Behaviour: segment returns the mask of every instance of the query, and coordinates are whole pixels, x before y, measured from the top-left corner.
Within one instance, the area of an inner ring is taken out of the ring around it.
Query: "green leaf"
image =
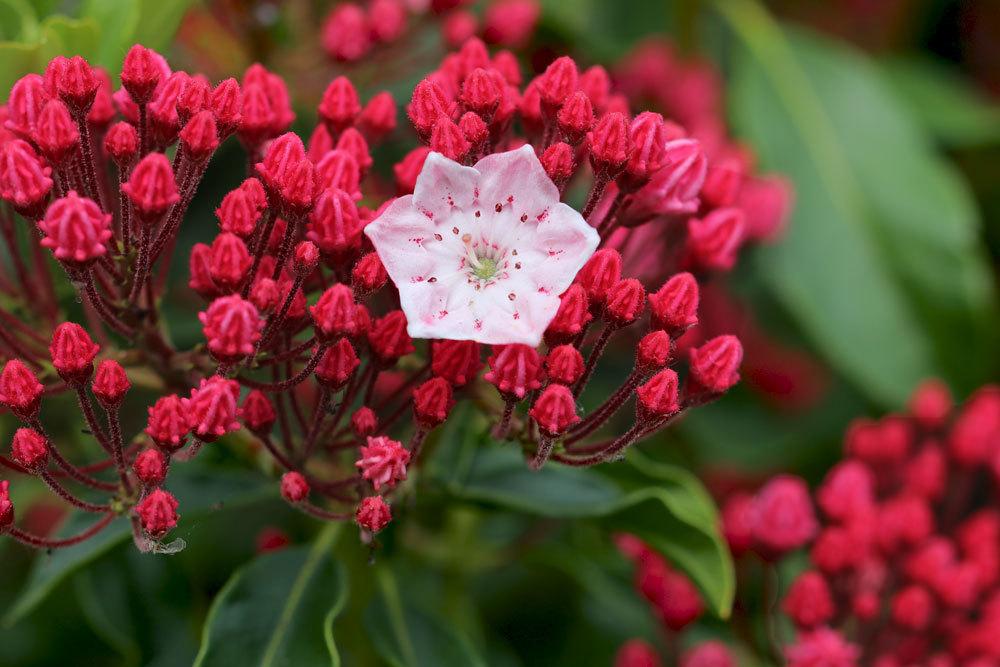
[[[135,0],[138,4],[140,17],[136,27],[133,41],[158,51],[164,51],[171,43],[184,15],[199,0]]]
[[[101,28],[102,36],[94,56],[94,63],[103,67],[112,72],[116,71],[120,68],[127,51],[135,41],[134,36],[140,17],[140,5],[132,0],[86,0],[81,7],[80,15],[94,20]]]
[[[389,567],[380,567],[377,572],[378,594],[366,611],[364,621],[369,636],[378,639],[372,642],[376,651],[388,663],[394,667],[485,667],[486,663],[474,650],[469,640],[455,631],[448,623],[404,599]]]
[[[25,44],[13,42],[0,42],[0,97],[6,98],[10,89],[17,80],[26,73],[39,71],[41,67],[40,44]]]
[[[970,81],[944,64],[925,58],[898,58],[882,64],[883,74],[899,98],[906,103],[909,111],[930,135],[948,147],[970,147],[996,144],[1000,139],[1000,106],[993,103]]]
[[[0,0],[0,40],[7,40],[25,43],[35,42],[38,36],[38,26],[37,15],[27,0]]]
[[[716,1],[717,8],[746,49],[737,62],[730,109],[738,130],[754,147],[764,165],[790,175],[796,183],[797,203],[787,238],[758,254],[759,266],[769,286],[829,361],[874,399],[898,407],[920,379],[937,374],[962,385],[975,384],[977,375],[989,374],[989,362],[976,369],[957,357],[973,348],[988,361],[997,357],[989,342],[996,334],[996,298],[976,232],[977,222],[968,192],[949,165],[935,155],[930,145],[884,85],[872,63],[856,52],[802,33],[782,30],[757,4],[748,0]]]
[[[43,62],[47,62],[57,56],[68,56],[81,55],[89,60],[94,58],[99,42],[100,28],[93,18],[75,19],[59,15],[53,15],[43,21],[40,28],[41,38],[41,57]]]
[[[521,454],[514,449],[476,444],[462,447],[451,470],[452,476],[439,479],[448,492],[455,496],[545,517],[567,519],[599,518],[610,531],[633,531],[667,556],[688,574],[701,589],[714,612],[724,618],[728,616],[735,592],[735,579],[731,557],[719,533],[717,513],[713,502],[696,477],[682,469],[653,462],[633,450],[625,463],[605,466],[606,472],[550,464],[538,472],[529,471]],[[457,453],[449,449],[449,457]]]
[[[292,548],[260,556],[235,572],[214,600],[204,627],[201,648],[195,662],[196,667],[227,666],[232,665],[268,667],[280,665],[340,665],[340,659],[329,628],[346,601],[346,583],[342,570],[330,555],[340,524],[328,524],[312,545]]]
[[[177,532],[182,532],[186,524],[222,507],[236,507],[249,504],[271,496],[274,492],[272,483],[260,475],[194,465],[179,466],[170,476],[166,486],[179,500],[181,521]],[[126,541],[131,535],[130,523],[124,518],[120,518],[96,536],[78,545],[39,555],[20,595],[3,617],[3,624],[9,626],[19,621],[33,610],[65,579],[114,547]],[[78,533],[93,522],[93,515],[74,513],[59,532],[63,535]]]

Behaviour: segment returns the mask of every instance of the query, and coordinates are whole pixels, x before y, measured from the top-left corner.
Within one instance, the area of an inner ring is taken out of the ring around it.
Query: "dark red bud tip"
[[[622,279],[608,291],[605,302],[604,316],[609,323],[615,326],[625,326],[635,321],[642,313],[645,307],[646,297],[645,287],[636,279]]]
[[[432,150],[440,153],[451,160],[460,161],[467,155],[471,147],[461,129],[449,118],[441,117],[436,122],[432,130],[429,146]]]
[[[364,498],[358,507],[355,518],[358,526],[367,531],[374,534],[379,532],[385,528],[391,520],[391,511],[389,506],[381,496],[373,496]]]
[[[538,85],[542,103],[553,115],[576,90],[579,73],[575,62],[569,56],[563,56],[552,62],[538,80]]]
[[[696,348],[692,348],[689,353],[691,377],[701,387],[712,393],[718,394],[726,391],[739,381],[739,370],[743,357],[743,348],[738,338],[729,334],[715,338]]]
[[[416,420],[423,428],[431,429],[445,421],[453,404],[452,395],[452,387],[444,378],[434,377],[417,387],[413,393],[413,407]]]
[[[564,344],[550,350],[545,360],[545,368],[551,381],[569,386],[576,382],[582,376],[584,369],[584,363],[583,356],[577,348],[572,345]]]
[[[251,432],[260,435],[267,435],[276,421],[276,413],[271,402],[263,392],[258,390],[253,390],[247,394],[242,407],[242,416],[244,423]]]
[[[133,469],[137,477],[145,487],[156,487],[162,484],[167,474],[167,460],[160,450],[156,449],[147,449],[138,455],[133,464]]]
[[[561,187],[567,183],[575,171],[576,166],[573,148],[564,142],[556,142],[548,147],[541,156],[540,161],[547,175],[557,186]]]
[[[131,384],[122,366],[114,360],[104,360],[98,365],[91,388],[92,392],[100,404],[107,409],[113,409],[118,407],[124,399],[125,394],[130,390]]]
[[[669,368],[660,371],[637,389],[638,405],[640,413],[644,412],[654,418],[664,418],[676,413],[680,408],[678,401],[678,378],[675,372]]]
[[[378,429],[378,420],[377,416],[373,410],[366,406],[362,406],[351,416],[351,427],[353,434],[360,438],[365,438],[373,434]]]
[[[19,428],[15,432],[11,446],[11,455],[15,463],[31,471],[43,470],[48,459],[48,445],[44,436],[33,429],[27,428]]]
[[[159,54],[138,44],[134,44],[125,57],[121,73],[122,84],[134,102],[138,104],[143,104],[149,100],[157,86],[164,77],[165,71],[169,72],[165,62]]]
[[[381,288],[388,280],[388,275],[380,258],[377,253],[373,252],[365,255],[356,263],[352,270],[352,283],[357,291],[364,294],[370,294]]]
[[[698,323],[697,313],[699,305],[699,287],[696,279],[692,274],[686,272],[676,274],[666,281],[660,289],[649,297],[653,323],[657,327],[665,330],[675,337],[685,330]]]
[[[42,385],[24,363],[17,359],[11,359],[6,363],[0,376],[0,402],[23,420],[30,420],[37,415],[43,389]]]
[[[570,388],[560,384],[550,384],[540,394],[529,411],[530,416],[535,419],[542,431],[550,437],[556,437],[564,432],[567,428],[581,420],[576,412],[576,403]]]
[[[666,365],[670,361],[672,347],[671,338],[667,333],[661,330],[656,330],[644,336],[637,347],[636,362],[636,368],[641,372],[647,373],[658,370]]]
[[[141,525],[146,534],[154,539],[158,539],[162,537],[176,526],[179,518],[177,511],[178,502],[173,495],[161,489],[154,489],[136,506],[135,511],[139,517]]]
[[[299,503],[307,499],[310,491],[310,487],[304,476],[300,472],[291,471],[284,474],[281,479],[280,486],[281,494],[287,502],[294,504]]]
[[[623,113],[613,112],[607,114],[600,119],[589,136],[590,158],[596,173],[606,178],[613,178],[624,168],[630,157],[633,149],[629,132],[628,119]]]
[[[318,381],[325,386],[335,390],[345,385],[351,377],[360,363],[354,347],[347,338],[341,338],[327,349],[316,368],[315,373]]]
[[[93,370],[93,361],[100,349],[81,326],[70,322],[60,324],[55,330],[50,348],[50,353],[53,365],[61,377],[70,384],[78,384],[88,380]]]
[[[542,364],[541,358],[535,349],[523,344],[513,344],[494,347],[494,352],[488,359],[490,370],[484,375],[484,379],[492,384],[509,400],[513,399],[520,400],[530,391],[540,388]]]
[[[593,318],[590,312],[588,298],[584,288],[579,284],[572,284],[560,298],[560,305],[555,316],[546,330],[545,337],[547,342],[555,343],[568,342],[580,334]]]

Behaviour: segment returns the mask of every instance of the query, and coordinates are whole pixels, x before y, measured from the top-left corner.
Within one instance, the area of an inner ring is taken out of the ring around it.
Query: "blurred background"
[[[997,298],[997,262],[1000,254],[1000,13],[992,0],[678,1],[542,0],[537,28],[518,51],[526,74],[540,72],[556,54],[570,53],[581,65],[604,64],[615,78],[634,81],[638,71],[656,81],[655,54],[667,47],[694,72],[686,85],[717,81],[728,126],[762,171],[781,173],[794,185],[795,203],[786,231],[755,249],[704,297],[706,329],[738,333],[746,345],[745,381],[722,401],[694,414],[642,450],[676,470],[691,470],[716,494],[787,469],[815,481],[837,457],[848,420],[901,408],[920,379],[944,379],[958,398],[1000,375],[1000,313]],[[493,505],[454,503],[446,492],[424,503],[416,520],[386,538],[395,578],[371,577],[353,538],[335,541],[351,590],[322,623],[340,616],[333,633],[345,665],[408,664],[403,647],[415,641],[422,664],[559,665],[610,664],[615,648],[632,635],[662,641],[647,608],[630,590],[628,571],[600,522],[556,522],[587,513],[565,499],[594,490],[590,480],[570,474],[532,501],[551,504],[541,518],[517,513],[517,498],[483,492]],[[190,665],[202,645],[201,664],[215,664],[202,644],[202,626],[219,589],[240,590],[233,572],[261,549],[310,539],[318,527],[289,510],[238,453],[222,451],[201,478],[191,478],[184,551],[176,556],[144,557],[119,541],[93,541],[84,555],[36,555],[0,539],[0,665]],[[81,54],[116,75],[126,49],[136,41],[163,52],[173,65],[219,81],[259,61],[286,78],[298,117],[294,129],[308,137],[320,94],[334,75],[347,72],[366,98],[388,88],[400,104],[446,51],[439,18],[413,13],[406,38],[351,66],[333,62],[324,51],[319,27],[335,3],[312,0],[0,0],[0,92],[56,54]],[[233,141],[218,152],[182,231],[186,245],[212,239],[216,203],[243,178],[245,157]],[[171,268],[179,295],[167,305],[180,346],[198,343],[197,300],[185,290],[187,267],[181,260]],[[416,143],[405,127],[375,155],[376,168],[390,179],[392,164]],[[55,524],[59,508],[21,498],[36,527]],[[732,639],[737,630],[711,618],[696,632]],[[3,416],[1,441],[8,441],[14,422]],[[345,574],[323,584],[343,594]],[[415,636],[397,637],[401,617]],[[465,8],[481,19],[486,2]]]

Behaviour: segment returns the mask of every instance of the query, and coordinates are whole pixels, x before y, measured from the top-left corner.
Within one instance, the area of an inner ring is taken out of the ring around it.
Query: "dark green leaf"
[[[386,567],[377,571],[378,594],[365,613],[365,626],[370,637],[378,639],[372,642],[375,649],[384,660],[394,667],[485,667],[486,663],[475,651],[467,638],[458,634],[449,624],[424,609],[404,600],[391,570]]]
[[[240,665],[263,667],[330,664],[335,667],[340,664],[340,657],[332,640],[331,625],[346,600],[346,583],[342,571],[330,555],[340,524],[328,524],[311,546],[290,548],[258,557],[235,573],[215,599],[204,627],[202,643],[195,665],[201,667]]]

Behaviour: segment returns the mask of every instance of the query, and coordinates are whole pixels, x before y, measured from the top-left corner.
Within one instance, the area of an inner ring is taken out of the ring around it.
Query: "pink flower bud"
[[[451,384],[441,377],[434,377],[418,386],[413,392],[413,406],[415,419],[420,426],[426,429],[431,429],[445,421],[453,404]]]
[[[237,400],[239,396],[239,384],[234,380],[228,380],[216,375],[201,381],[198,388],[192,390],[190,397],[182,400],[183,407],[195,435],[204,442],[210,442],[227,433],[239,429],[240,425],[237,419]]]
[[[490,118],[499,106],[501,99],[502,91],[490,74],[484,68],[476,68],[468,75],[462,86],[461,101],[467,110],[474,112],[484,118]]]
[[[214,115],[209,110],[202,110],[191,117],[180,132],[180,144],[190,157],[196,162],[201,162],[208,159],[218,147],[219,143],[218,131]]]
[[[778,557],[790,551],[804,546],[816,534],[818,527],[813,511],[808,489],[804,481],[796,477],[785,475],[780,475],[771,479],[755,496],[752,509],[754,538],[763,555],[770,558]]]
[[[148,118],[149,126],[154,143],[164,146],[173,142],[176,138],[181,125],[176,106],[177,100],[190,78],[185,72],[178,71],[172,73],[158,89],[154,95],[148,106]]]
[[[739,370],[743,357],[743,349],[741,343],[735,336],[726,335],[713,338],[699,347],[691,349],[689,353],[691,378],[703,389],[716,394],[725,392],[739,381]]]
[[[242,283],[246,273],[252,264],[252,260],[244,242],[239,236],[228,232],[223,232],[216,237],[212,244],[209,262],[210,274],[214,283],[223,290],[234,290]]]
[[[581,420],[576,412],[576,403],[572,393],[568,387],[560,384],[549,384],[540,394],[529,411],[530,416],[535,419],[544,434],[550,437],[556,437],[564,432],[567,428]]]
[[[471,146],[459,127],[447,117],[439,117],[432,130],[429,144],[432,151],[438,152],[450,159],[457,161],[461,161],[469,151]]]
[[[92,392],[100,404],[107,410],[116,409],[121,405],[125,395],[131,388],[131,384],[122,366],[114,360],[104,360],[98,366],[91,387]]]
[[[14,522],[14,506],[9,497],[9,481],[5,480],[0,480],[0,532],[5,530]]]
[[[709,167],[701,193],[706,205],[712,208],[716,208],[732,206],[736,201],[744,176],[744,168],[739,160],[731,158],[722,160]]]
[[[312,243],[308,241],[302,241],[295,248],[293,256],[293,263],[296,274],[302,276],[308,276],[315,270],[319,263],[319,249]]]
[[[136,458],[133,464],[133,469],[137,477],[146,488],[156,487],[162,484],[166,477],[167,471],[167,460],[160,450],[156,449],[147,449],[139,454]]]
[[[573,148],[564,142],[556,142],[549,146],[540,157],[540,161],[550,179],[560,188],[564,186],[572,176],[576,168]]]
[[[264,314],[272,312],[277,309],[282,301],[282,292],[278,282],[268,277],[263,277],[258,275],[256,278],[248,296],[250,303],[255,306],[259,314]]]
[[[945,425],[953,406],[953,402],[948,386],[940,380],[931,379],[921,383],[911,397],[908,406],[910,412],[920,425],[928,429],[937,429]]]
[[[351,430],[358,438],[365,438],[375,432],[378,427],[378,419],[374,411],[367,406],[363,406],[354,412],[351,418]]]
[[[121,73],[121,83],[130,96],[138,105],[149,101],[155,89],[165,77],[163,59],[159,54],[138,44],[134,44],[125,57]]]
[[[356,522],[360,527],[369,532],[374,534],[380,532],[392,520],[390,508],[381,496],[371,496],[363,499],[357,509],[355,518]]]
[[[105,135],[104,142],[105,151],[112,157],[119,169],[123,170],[133,163],[138,153],[139,147],[139,138],[134,126],[129,123],[122,121],[111,126]]]
[[[373,96],[360,112],[357,121],[357,125],[370,141],[377,142],[382,140],[396,129],[397,121],[397,109],[395,101],[391,93],[387,91],[383,91]]]
[[[670,336],[661,330],[655,330],[645,335],[640,341],[637,347],[636,360],[636,368],[640,371],[646,373],[661,369],[668,363],[671,357],[672,345]]]
[[[343,336],[354,336],[357,332],[357,324],[355,320],[355,304],[353,292],[348,286],[338,283],[325,290],[316,304],[309,309],[316,329],[316,334],[320,340],[331,340]]]
[[[721,507],[721,530],[734,557],[739,557],[748,551],[753,545],[753,497],[745,493],[738,492],[731,495]]]
[[[229,78],[222,81],[212,90],[208,106],[214,115],[219,130],[220,138],[227,137],[241,128],[243,101],[242,92],[239,84],[235,78]]]
[[[919,632],[925,630],[933,619],[935,608],[933,597],[929,591],[919,585],[909,585],[897,592],[890,601],[891,618],[896,625],[906,630]]]
[[[111,81],[107,71],[101,68],[94,68],[95,75],[98,77],[99,83],[92,106],[86,116],[86,121],[96,128],[105,129],[114,118],[116,114],[112,97]]]
[[[26,366],[19,359],[10,359],[6,363],[0,376],[0,402],[20,418],[26,421],[34,418],[37,414],[43,389],[42,385]]]
[[[185,406],[177,395],[168,395],[157,400],[154,405],[148,408],[148,421],[145,431],[153,440],[157,446],[169,452],[173,452],[183,447],[185,438],[191,429]]]
[[[33,139],[38,119],[47,102],[52,99],[52,95],[47,91],[42,77],[36,74],[27,74],[16,81],[11,89],[6,106],[9,116],[5,124],[6,128],[10,130],[23,139]]]
[[[304,501],[308,498],[310,491],[310,487],[304,476],[300,473],[295,471],[285,472],[281,479],[280,486],[281,494],[288,503],[296,504]]]
[[[584,92],[590,99],[594,108],[599,112],[604,111],[606,105],[610,94],[611,85],[610,77],[605,69],[599,65],[595,65],[584,71],[580,76],[578,84],[580,90]]]
[[[493,353],[488,360],[490,370],[484,375],[484,379],[494,385],[508,399],[523,399],[528,392],[537,389],[541,386],[541,368],[542,364],[539,354],[535,349],[523,344],[510,344],[512,345],[494,346]]]
[[[446,46],[455,50],[475,35],[478,29],[478,21],[475,15],[468,11],[460,10],[451,12],[444,17],[441,23],[441,35]]]
[[[608,322],[616,326],[625,326],[635,321],[642,313],[645,307],[646,297],[645,287],[636,279],[624,279],[617,282],[606,294],[604,315]]]
[[[359,293],[367,295],[379,290],[388,281],[388,275],[377,253],[373,252],[365,255],[356,263],[352,270],[352,284]]]
[[[488,43],[514,47],[523,46],[530,38],[533,33],[541,12],[541,8],[537,0],[497,0],[488,6],[484,18],[483,37]]]
[[[280,191],[280,201],[286,212],[290,215],[299,216],[303,215],[313,208],[314,202],[319,192],[314,165],[305,157],[290,169]]]
[[[362,471],[362,477],[370,481],[375,491],[379,491],[383,488],[392,489],[398,482],[406,480],[406,467],[410,460],[410,452],[403,447],[401,442],[389,438],[385,436],[367,438],[367,445],[362,445],[360,449],[360,457],[355,465]]]
[[[591,162],[596,173],[608,178],[614,177],[624,168],[630,157],[633,149],[630,136],[627,116],[616,111],[605,115],[600,119],[588,137]]]
[[[108,253],[106,244],[112,235],[110,227],[111,215],[102,213],[98,205],[89,199],[79,197],[75,191],[70,191],[66,196],[53,202],[49,207],[43,220],[39,220],[38,227],[46,235],[41,241],[42,246],[51,249],[58,260],[77,265],[86,265]]]
[[[420,137],[429,137],[432,130],[441,117],[450,118],[452,104],[448,99],[440,86],[429,79],[424,79],[415,87],[411,101],[407,108],[407,114]]]
[[[427,157],[431,151],[427,146],[420,146],[407,154],[401,161],[394,165],[393,170],[395,179],[397,194],[400,196],[413,193],[417,177],[421,171]]]
[[[178,502],[173,495],[160,489],[153,489],[135,508],[135,512],[139,516],[142,527],[146,534],[155,539],[161,538],[176,526],[179,518],[177,511]]]
[[[383,317],[375,320],[368,334],[368,340],[377,359],[384,364],[393,364],[400,358],[414,351],[414,347],[406,329],[407,323],[404,313],[400,310],[395,310],[390,312]]]
[[[656,608],[663,623],[670,629],[676,632],[682,630],[696,620],[703,613],[704,607],[699,592],[687,577],[671,568],[662,558],[657,557],[648,561],[641,565],[637,577],[637,586],[645,598]]]
[[[590,313],[587,295],[583,287],[578,284],[573,284],[561,296],[560,305],[554,318],[550,323],[545,332],[546,341],[565,342],[570,340],[582,332],[585,326],[593,319]]]
[[[667,164],[668,158],[665,148],[667,141],[667,132],[663,118],[660,114],[649,112],[642,112],[631,122],[630,133],[633,150],[619,183],[625,191],[635,191],[647,183],[654,174]]]
[[[456,386],[462,386],[473,380],[478,374],[482,367],[479,342],[469,341],[435,340],[432,344],[432,371],[435,376],[442,378]]]
[[[489,138],[489,128],[480,116],[476,113],[471,111],[463,114],[458,123],[459,128],[471,147],[480,146]]]
[[[11,140],[0,145],[0,199],[10,202],[17,211],[29,219],[38,219],[44,212],[44,205],[52,188],[51,169],[45,165],[27,142],[20,140]]]
[[[552,116],[577,89],[578,71],[575,61],[567,56],[562,56],[551,63],[538,80],[539,91],[543,105],[552,111]]]
[[[584,360],[578,349],[571,345],[565,344],[551,349],[545,359],[545,367],[550,381],[570,386],[582,376],[584,369]]]
[[[354,348],[347,338],[340,338],[326,350],[315,370],[315,374],[319,382],[334,390],[338,389],[346,384],[360,363]]]
[[[231,191],[224,196],[220,205],[215,212],[216,217],[223,232],[229,233],[245,239],[251,236],[260,218],[260,212],[248,194],[241,187]]]
[[[188,80],[177,99],[176,106],[179,119],[184,125],[194,116],[203,110],[211,111],[209,102],[212,92],[209,82],[202,75],[196,75]]]
[[[342,258],[356,252],[361,242],[361,233],[363,228],[355,202],[347,192],[337,189],[327,189],[320,194],[309,217],[306,238],[317,246],[324,253],[335,258]]]
[[[152,224],[180,199],[175,178],[168,159],[162,153],[150,153],[139,162],[132,172],[128,182],[122,185],[122,191],[131,201],[139,218],[148,224]]]
[[[677,412],[680,408],[678,401],[678,379],[676,373],[671,369],[662,369],[636,390],[640,410],[654,418],[665,418]]]
[[[80,136],[76,124],[71,117],[69,110],[65,104],[57,99],[52,99],[44,106],[38,118],[34,136],[35,141],[40,150],[50,164],[58,167],[62,165],[77,152],[80,146]]]
[[[777,176],[747,178],[743,183],[734,205],[744,211],[746,222],[746,234],[748,238],[763,241],[775,240],[783,233],[793,206],[794,192],[792,184],[785,178]]]
[[[373,39],[378,42],[387,43],[392,42],[399,38],[406,30],[407,15],[406,8],[401,0],[372,0],[369,9],[369,22]]]
[[[540,77],[530,82],[524,92],[519,104],[519,109],[523,123],[527,132],[534,134],[540,133],[544,126],[544,120],[542,114],[540,84]]]
[[[828,518],[845,521],[871,511],[875,504],[875,479],[870,469],[859,461],[846,460],[833,467],[828,473],[816,493],[817,503]]]
[[[798,628],[811,628],[826,624],[833,617],[835,609],[830,589],[825,579],[818,571],[806,571],[799,575],[791,585],[782,603],[782,608]]]
[[[301,140],[296,134],[288,132],[277,138],[267,146],[262,162],[256,164],[256,169],[262,180],[267,190],[274,194],[279,194],[286,185],[292,171],[302,160],[306,159],[305,148]]]
[[[735,263],[737,252],[744,239],[745,222],[742,211],[732,208],[715,209],[703,219],[689,219],[688,224],[688,234],[686,252],[690,262],[699,267],[723,271],[731,269]]]
[[[569,144],[576,145],[583,141],[586,135],[594,125],[594,112],[590,98],[584,92],[578,91],[570,96],[562,106],[557,115],[558,127]]]
[[[355,3],[347,2],[335,6],[323,22],[321,29],[321,44],[328,56],[338,62],[354,62],[360,60],[371,48],[371,28],[364,10]]]
[[[249,146],[258,146],[268,138],[274,125],[275,114],[271,107],[271,103],[264,86],[257,84],[248,84],[243,86],[241,94],[238,133],[241,140]]]
[[[237,294],[214,299],[206,311],[199,312],[199,319],[203,325],[203,332],[208,342],[208,348],[213,357],[222,362],[230,363],[241,360],[254,352],[256,343],[260,338],[263,322],[256,307],[249,301],[245,300]]]
[[[49,349],[53,365],[59,374],[67,383],[78,384],[88,379],[93,371],[93,361],[100,348],[80,325],[70,322],[64,322],[57,326],[53,334],[52,342]]]
[[[266,436],[271,430],[276,420],[276,414],[271,402],[263,392],[258,390],[249,392],[243,402],[241,414],[244,423],[249,430],[260,436]]]
[[[662,663],[654,648],[642,640],[634,639],[625,643],[618,651],[615,657],[614,667],[661,667]]]
[[[668,279],[658,291],[650,295],[649,299],[652,315],[653,325],[670,333],[675,337],[690,327],[698,324],[699,289],[697,281],[691,273],[683,272],[675,275]]]
[[[211,258],[212,252],[210,247],[201,243],[193,245],[189,260],[189,269],[190,277],[188,286],[205,299],[211,299],[218,295],[222,292],[215,284],[211,276]]]
[[[33,429],[27,428],[20,428],[15,431],[11,447],[11,454],[14,462],[30,471],[44,470],[48,457],[48,447],[45,437]]]
[[[354,202],[361,199],[360,185],[361,171],[355,158],[348,151],[340,149],[332,149],[325,153],[316,166],[316,177],[318,186],[321,190],[338,189],[347,193]]]

